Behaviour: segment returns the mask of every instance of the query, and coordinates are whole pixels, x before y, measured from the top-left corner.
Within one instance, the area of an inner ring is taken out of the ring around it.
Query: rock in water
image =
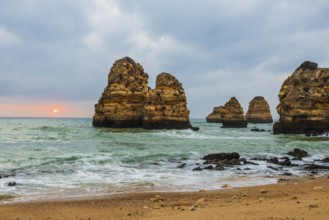
[[[245,118],[243,110],[240,104],[236,98],[234,97],[232,97],[225,105],[223,110],[222,111],[221,115],[222,119],[222,124],[224,128],[240,128],[247,127],[247,122]]]
[[[312,62],[306,61],[300,67],[295,70],[293,74],[284,81],[279,94],[280,103],[277,107],[277,110],[280,116],[279,122],[275,123],[273,129],[274,134],[284,133],[289,134],[301,134],[314,135],[329,132],[329,68],[318,68],[317,64]]]
[[[213,108],[213,112],[208,115],[206,119],[207,122],[212,123],[221,123],[221,113],[224,107],[222,106],[218,106],[220,107],[215,107]]]
[[[108,77],[108,84],[103,93],[99,101],[95,106],[95,114],[93,118],[93,125],[97,127],[138,127],[142,126],[143,112],[144,104],[148,97],[149,92],[148,81],[148,74],[145,73],[142,66],[130,58],[128,57],[124,57],[113,64]]]
[[[249,102],[249,107],[248,111],[245,116],[248,123],[273,123],[273,121],[269,106],[266,100],[261,96],[256,96],[254,99]]]
[[[148,102],[145,104],[144,108],[143,127],[149,129],[181,129],[192,128],[189,120],[189,111],[187,107],[186,98],[184,90],[182,87],[182,85],[175,77],[168,73],[162,73],[157,76],[156,83],[156,89],[151,90]]]
[[[128,57],[124,57],[113,64],[108,77],[108,84],[103,93],[99,101],[95,106],[95,114],[93,118],[93,125],[96,127],[113,127],[117,128],[134,127],[143,127],[149,129],[183,129],[190,128],[194,130],[198,130],[198,128],[192,128],[189,119],[189,111],[187,107],[185,92],[181,85],[175,77],[167,73],[163,73],[158,76],[156,82],[156,88],[152,90],[148,87],[148,74],[144,72],[143,67]]]

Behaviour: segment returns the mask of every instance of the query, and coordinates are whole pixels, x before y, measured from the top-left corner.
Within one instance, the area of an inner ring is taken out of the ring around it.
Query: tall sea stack
[[[148,101],[144,106],[143,127],[149,129],[156,129],[163,128],[170,129],[174,128],[179,129],[184,129],[192,127],[189,120],[189,111],[186,105],[186,98],[184,90],[182,87],[182,85],[175,77],[168,73],[162,73],[157,76],[156,81],[156,85],[155,89],[151,90],[150,95]]]
[[[245,117],[248,123],[273,123],[273,121],[269,106],[266,100],[261,96],[257,96],[249,102],[249,107]]]
[[[218,106],[220,107],[215,107],[213,108],[213,112],[209,114],[206,118],[206,121],[210,123],[221,123],[221,113],[224,108],[223,106]]]
[[[280,104],[276,107],[280,117],[279,122],[274,124],[273,129],[274,134],[284,133],[287,134],[305,134],[309,135],[320,134],[325,132],[329,132],[329,68],[318,68],[318,64],[308,61],[307,61],[295,70],[293,74],[286,79],[283,84],[279,93]]]
[[[242,128],[247,127],[247,122],[245,118],[243,110],[240,104],[236,98],[234,97],[232,97],[225,105],[223,110],[222,111],[221,116],[222,124],[224,128]]]
[[[138,127],[142,126],[143,112],[144,103],[148,98],[149,93],[148,80],[148,74],[144,72],[143,67],[132,59],[128,57],[124,57],[124,58],[117,60],[113,65],[108,76],[108,84],[99,100],[98,104],[95,105],[95,114],[93,118],[93,125],[96,127],[118,127],[122,128],[127,127]]]
[[[95,114],[93,118],[93,125],[96,127],[111,127],[116,128],[139,127],[150,129],[181,129],[192,128],[189,119],[189,111],[187,106],[185,93],[181,83],[173,76],[167,73],[163,73],[157,76],[156,83],[156,88],[152,90],[148,87],[148,74],[144,72],[143,67],[128,57],[124,57],[113,64],[108,77],[108,84],[98,102],[95,106]]]

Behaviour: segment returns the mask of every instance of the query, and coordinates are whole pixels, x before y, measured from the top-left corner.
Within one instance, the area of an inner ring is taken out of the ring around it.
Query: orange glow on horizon
[[[94,112],[94,106],[93,102],[65,102],[57,103],[59,102],[54,102],[50,104],[46,103],[36,103],[30,102],[29,104],[26,100],[24,103],[18,103],[6,102],[8,100],[2,101],[0,97],[0,117],[41,117],[50,118],[54,117],[59,118],[91,118]]]

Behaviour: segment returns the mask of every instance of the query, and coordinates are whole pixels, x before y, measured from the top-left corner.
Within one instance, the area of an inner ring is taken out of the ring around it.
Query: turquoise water
[[[303,160],[305,164],[308,160],[311,164],[316,159],[322,159],[329,156],[329,138],[324,136],[320,137],[307,137],[300,135],[273,135],[269,132],[251,132],[250,130],[254,125],[241,129],[222,129],[219,124],[207,123],[203,120],[192,120],[192,125],[200,128],[200,132],[194,132],[190,130],[157,130],[93,128],[91,119],[44,119],[0,118],[0,175],[10,175],[9,177],[0,179],[0,195],[15,195],[15,201],[21,201],[81,196],[93,196],[127,192],[144,191],[189,191],[203,189],[220,189],[222,185],[227,184],[234,186],[244,186],[273,183],[283,172],[289,172],[298,176],[310,174],[297,167],[285,167],[277,171],[269,169],[266,162],[257,161],[260,166],[248,165],[227,168],[223,171],[205,170],[199,172],[191,170],[203,163],[202,157],[207,154],[221,152],[239,152],[241,157],[249,159],[256,156],[277,157],[282,157],[289,151],[298,148],[308,151],[311,156]],[[269,130],[273,128],[271,124],[255,126]],[[16,182],[15,186],[9,187],[8,182]],[[185,168],[177,168],[182,163],[186,163]]]

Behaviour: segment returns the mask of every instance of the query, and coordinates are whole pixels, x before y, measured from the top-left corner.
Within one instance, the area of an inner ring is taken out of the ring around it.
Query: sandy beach
[[[0,206],[0,219],[12,219],[16,220],[35,219],[77,219],[81,220],[106,219],[196,219],[288,219],[320,219],[327,220],[329,216],[329,178],[318,178],[311,177],[300,179],[280,179],[277,184],[250,187],[234,188],[230,188],[230,186],[223,186],[223,190],[211,191],[206,191],[201,189],[197,192],[179,193],[181,192],[159,193],[141,193],[123,194],[98,198],[87,198],[76,200],[50,201],[19,203]]]

